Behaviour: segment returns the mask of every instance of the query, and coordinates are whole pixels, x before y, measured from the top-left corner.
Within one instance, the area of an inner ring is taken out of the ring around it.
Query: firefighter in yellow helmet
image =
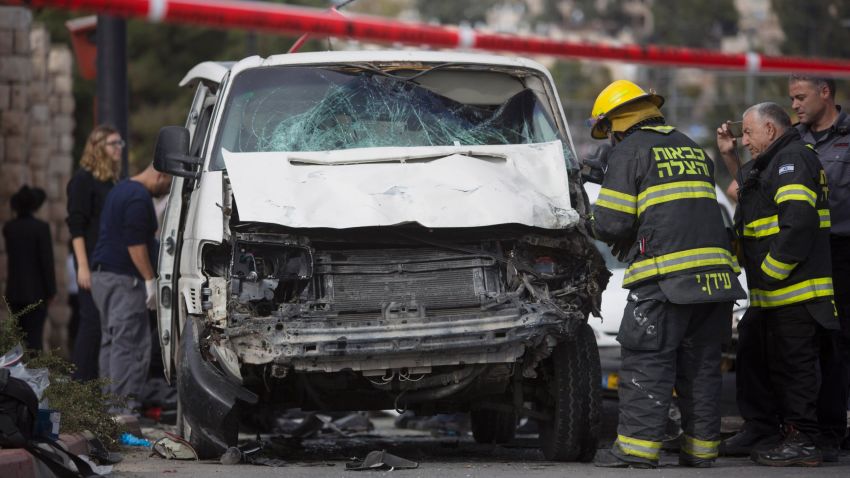
[[[594,103],[590,123],[594,139],[610,138],[612,145],[600,193],[593,209],[593,227],[597,238],[611,245],[615,255],[628,264],[622,285],[630,291],[617,339],[621,343],[622,359],[619,380],[620,411],[617,439],[610,450],[601,451],[596,458],[596,466],[653,468],[657,466],[673,391],[677,392],[685,437],[679,456],[680,465],[708,468],[717,456],[720,429],[721,345],[731,334],[731,313],[734,300],[746,298],[737,278],[738,268],[716,198],[712,161],[695,142],[665,122],[660,109],[664,98],[621,79],[604,88]]]

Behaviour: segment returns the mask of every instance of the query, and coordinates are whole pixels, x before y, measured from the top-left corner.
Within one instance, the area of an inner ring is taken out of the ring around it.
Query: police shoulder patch
[[[793,164],[784,164],[779,166],[778,174],[780,175],[788,173],[793,173],[795,169],[795,165]]]

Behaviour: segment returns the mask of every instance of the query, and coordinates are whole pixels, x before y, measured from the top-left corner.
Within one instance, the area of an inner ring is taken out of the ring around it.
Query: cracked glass
[[[560,139],[565,146],[548,106],[532,89],[523,87],[520,78],[516,92],[508,91],[505,99],[494,102],[463,103],[448,96],[463,96],[420,84],[416,78],[429,74],[421,72],[413,79],[400,76],[398,72],[384,73],[371,66],[362,69],[352,66],[333,68],[277,66],[247,70],[236,76],[226,106],[210,169],[223,169],[222,149],[234,152],[307,152],[379,147],[457,146],[541,143]],[[458,84],[469,79],[461,74],[469,69],[453,67],[440,69],[440,75],[450,79],[453,71],[458,72]],[[566,145],[564,149],[567,164],[575,164]],[[440,84],[453,88],[451,80]]]

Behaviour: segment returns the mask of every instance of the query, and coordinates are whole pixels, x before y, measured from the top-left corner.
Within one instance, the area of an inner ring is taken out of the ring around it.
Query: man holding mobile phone
[[[794,126],[805,142],[813,146],[824,169],[829,186],[830,238],[832,257],[832,271],[835,302],[841,330],[828,333],[820,347],[820,366],[823,376],[818,402],[818,418],[823,438],[821,445],[826,462],[838,461],[839,448],[850,449],[850,440],[846,417],[850,392],[850,116],[835,103],[836,84],[834,79],[795,75],[789,78],[789,97],[799,122]],[[717,129],[717,143],[722,157],[732,177],[736,178],[740,163],[737,156],[734,123],[726,122]],[[737,201],[738,181],[733,179],[726,192],[733,201]],[[730,451],[747,454],[749,446],[738,447],[731,439],[733,446]],[[761,400],[752,396],[752,407],[758,407]]]

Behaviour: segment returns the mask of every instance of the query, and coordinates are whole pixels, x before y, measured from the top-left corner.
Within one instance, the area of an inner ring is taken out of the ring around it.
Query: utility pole
[[[101,124],[109,124],[116,128],[124,140],[128,142],[128,99],[126,23],[124,19],[108,15],[98,15],[97,24],[97,36],[96,123]],[[128,161],[128,146],[122,152],[120,178],[126,178],[129,172]]]

